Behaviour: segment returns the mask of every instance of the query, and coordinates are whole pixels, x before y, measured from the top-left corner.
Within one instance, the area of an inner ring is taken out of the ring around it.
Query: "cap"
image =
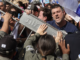
[[[10,35],[8,35],[6,36],[1,39],[0,40],[0,53],[5,54],[9,54],[9,53],[14,51],[16,48],[16,40],[12,38],[14,37]]]

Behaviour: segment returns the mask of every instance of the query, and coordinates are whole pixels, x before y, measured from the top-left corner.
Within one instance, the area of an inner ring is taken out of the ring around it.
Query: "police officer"
[[[12,38],[14,37],[12,36],[8,35],[0,39],[0,60],[12,60],[13,57],[16,50],[16,40]]]
[[[25,54],[24,60],[55,60],[56,59],[56,60],[61,60],[60,58],[57,58],[57,57],[55,58],[54,52],[55,52],[56,49],[56,46],[57,44],[55,43],[55,39],[51,35],[46,34],[46,32],[44,32],[47,27],[46,25],[41,25],[38,29],[36,33],[37,33],[30,37],[30,38],[28,38],[28,40],[25,41],[25,43],[24,43],[24,47],[27,50],[25,51],[26,53]],[[67,48],[65,47],[65,40],[62,41],[62,40],[59,42],[59,44],[61,48],[63,53],[62,60],[69,60],[69,56],[68,55],[69,54],[70,48],[69,48],[69,44],[67,45]],[[34,42],[38,40],[37,49],[38,49],[38,52],[36,53],[35,50],[32,44]],[[42,36],[41,36],[42,35]],[[39,40],[38,39],[39,39]],[[57,49],[58,49],[58,48]]]
[[[2,28],[0,30],[0,60],[11,60],[13,55],[14,55],[15,50],[16,46],[16,40],[14,40],[12,36],[8,35],[9,23],[10,18],[11,20],[12,15],[8,13],[5,13],[5,15],[1,17],[4,19],[4,20]]]

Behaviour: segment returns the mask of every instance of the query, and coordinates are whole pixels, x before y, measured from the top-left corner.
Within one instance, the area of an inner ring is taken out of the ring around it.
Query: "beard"
[[[56,23],[59,24],[64,20],[65,16],[64,16],[58,21],[55,20]]]

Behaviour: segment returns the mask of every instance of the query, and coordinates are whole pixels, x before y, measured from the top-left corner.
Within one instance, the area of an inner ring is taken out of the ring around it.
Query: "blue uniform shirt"
[[[52,21],[47,21],[47,23],[48,23],[54,27],[60,30],[64,30],[68,33],[72,33],[76,31],[78,31],[77,27],[69,22],[66,21],[66,25],[64,25],[64,26],[60,28],[60,27],[56,25],[56,24],[54,20]]]

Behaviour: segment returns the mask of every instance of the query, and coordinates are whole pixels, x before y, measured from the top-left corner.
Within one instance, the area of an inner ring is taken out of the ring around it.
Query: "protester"
[[[24,4],[20,1],[17,2],[17,3],[20,8],[24,9],[25,8]],[[24,12],[23,10],[22,13]]]
[[[23,25],[18,23],[19,19],[18,18],[18,13],[16,7],[12,6],[11,6],[8,11],[8,12],[12,14],[12,15],[17,21],[18,19],[17,23],[15,20],[11,19],[10,19],[9,23],[10,29],[9,34],[10,32],[11,36],[12,34],[15,40],[16,38],[19,44],[20,40],[22,40],[22,42],[26,41],[23,39],[23,40],[19,38],[22,36],[19,36],[19,35],[22,30],[24,26]],[[22,34],[24,39],[24,36],[26,40],[27,35],[25,30],[26,30],[25,28]],[[18,38],[19,39],[17,39],[17,38]]]
[[[41,8],[39,14],[38,18],[44,21],[44,22],[51,21],[52,20],[51,11],[50,9],[46,8]]]
[[[0,1],[0,10],[5,11],[5,6],[4,2]],[[2,19],[1,16],[3,16],[3,15],[0,11],[0,27],[1,29],[4,19],[3,21],[3,17]]]
[[[4,2],[0,1],[0,10],[5,11],[5,6]]]
[[[45,7],[48,7],[46,8],[50,9],[52,8],[52,4],[48,3]]]
[[[6,3],[5,7],[6,5],[6,10],[8,10],[11,5],[10,4],[6,2],[5,5]]]
[[[38,7],[37,9],[36,5],[32,4],[29,4],[26,11],[30,11],[29,15],[31,13],[36,16],[38,16],[38,11],[39,13]]]
[[[39,12],[38,18],[44,21],[44,22],[51,21],[52,20],[51,11],[50,9],[46,8],[41,8]],[[27,15],[28,14],[31,14],[31,11],[30,10],[26,10]]]
[[[53,5],[51,12],[52,12],[52,16],[54,20],[53,21],[49,21],[47,22],[56,28],[60,30],[64,30],[68,33],[73,33],[78,30],[77,27],[70,23],[65,20],[64,21],[65,16],[65,12],[63,8],[63,7],[58,4],[54,4],[56,5]]]

